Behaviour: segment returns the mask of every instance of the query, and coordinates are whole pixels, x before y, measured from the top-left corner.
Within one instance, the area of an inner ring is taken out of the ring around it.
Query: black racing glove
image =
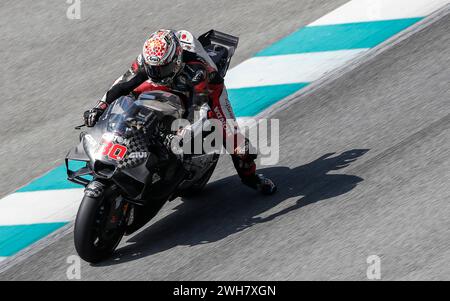
[[[87,111],[85,111],[83,116],[84,118],[84,122],[87,127],[92,127],[96,124],[100,117],[108,106],[105,102],[99,102],[95,107]]]

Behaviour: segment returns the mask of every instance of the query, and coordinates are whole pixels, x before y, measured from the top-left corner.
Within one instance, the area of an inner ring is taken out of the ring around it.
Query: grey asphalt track
[[[286,110],[271,117],[280,119],[280,163],[274,167],[264,167],[260,170],[279,183],[279,194],[264,198],[241,186],[227,157],[222,160],[211,182],[201,196],[183,201],[177,200],[167,205],[150,226],[137,234],[124,240],[114,258],[95,267],[83,262],[81,271],[83,280],[139,279],[150,280],[366,280],[367,256],[380,255],[382,280],[450,280],[450,187],[450,84],[450,15],[446,17],[321,89],[313,96],[301,97]],[[75,254],[71,235],[68,235],[0,275],[0,280],[24,280],[66,279],[67,256]]]

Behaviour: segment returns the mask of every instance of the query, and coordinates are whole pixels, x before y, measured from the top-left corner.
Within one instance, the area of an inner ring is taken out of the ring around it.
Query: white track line
[[[17,193],[11,194],[0,200],[0,226],[43,223],[62,222],[67,222],[73,220],[76,214],[79,205],[83,196],[83,189],[66,189],[64,190],[53,190],[29,192]]]
[[[308,83],[316,80],[326,73],[339,67],[363,53],[368,49],[353,49],[351,50],[345,50],[307,53],[284,55],[260,57],[254,57],[242,63],[229,71],[229,75],[226,80],[226,84],[227,88],[232,89],[286,84],[299,83]]]
[[[354,0],[347,3],[309,25],[309,26],[341,24],[346,23],[365,22],[396,19],[422,17],[427,16],[450,2],[450,0]]]

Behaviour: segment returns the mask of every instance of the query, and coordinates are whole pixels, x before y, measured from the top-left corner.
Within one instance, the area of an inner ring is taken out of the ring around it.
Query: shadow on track
[[[170,213],[166,216],[157,220],[141,232],[127,239],[128,245],[117,250],[113,258],[98,265],[103,266],[118,264],[166,251],[176,246],[192,246],[214,242],[258,224],[268,222],[308,205],[316,202],[333,198],[351,191],[363,179],[357,176],[341,174],[328,174],[328,172],[338,170],[348,166],[366,153],[368,149],[354,149],[335,156],[331,153],[327,154],[308,164],[294,168],[284,167],[272,167],[259,170],[278,183],[279,189],[275,195],[268,197],[262,196],[241,184],[237,176],[228,177],[209,184],[201,195],[189,200],[185,200]],[[281,203],[291,198],[298,198],[294,205],[283,207]],[[283,208],[273,213],[263,214],[279,205]]]

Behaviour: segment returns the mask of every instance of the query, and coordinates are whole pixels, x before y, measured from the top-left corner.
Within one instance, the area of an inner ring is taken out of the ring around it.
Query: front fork
[[[134,206],[127,201],[121,194],[117,186],[111,183],[104,183],[97,180],[92,180],[86,187],[84,192],[86,196],[93,198],[101,198],[103,199],[100,205],[100,211],[103,211],[103,215],[106,215],[106,219],[104,225],[107,230],[112,230],[126,226],[132,223],[133,220]]]

